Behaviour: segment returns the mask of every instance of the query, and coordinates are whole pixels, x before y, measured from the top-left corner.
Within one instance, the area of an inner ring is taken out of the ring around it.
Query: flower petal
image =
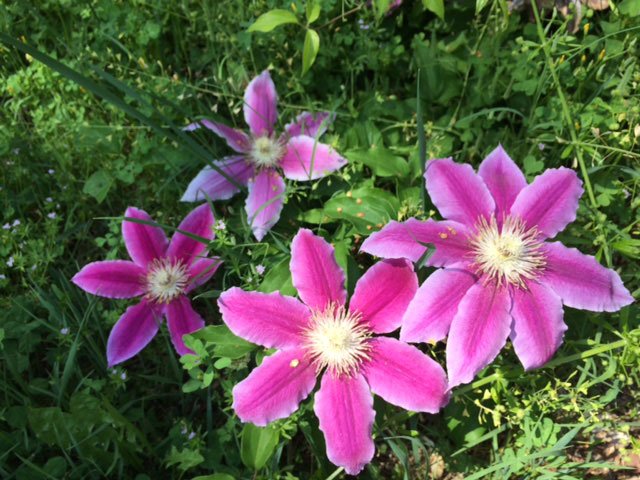
[[[145,269],[130,261],[120,260],[111,260],[109,261],[100,261],[87,264],[71,279],[75,284],[86,292],[108,298],[131,298],[145,294]]]
[[[452,322],[458,310],[459,303],[468,291],[477,281],[477,277],[471,272],[460,269],[442,269],[436,271],[429,276],[420,287],[407,309],[402,319],[402,325],[400,333],[400,340],[407,342],[426,342],[430,343],[442,340],[447,336]]]
[[[397,329],[400,325],[402,317],[415,294],[418,289],[418,280],[411,263],[406,260],[386,260],[375,263],[358,281],[349,306],[349,311],[361,313],[363,322],[375,333],[387,333]]]
[[[480,217],[489,218],[495,209],[495,203],[487,187],[480,177],[475,173],[470,165],[456,163],[450,158],[445,159],[436,159],[428,162],[425,175],[427,190],[434,204],[444,218],[462,223],[468,226],[474,226]]]
[[[205,326],[205,322],[199,314],[195,312],[188,297],[181,295],[167,304],[165,312],[171,339],[176,351],[181,355],[193,353],[190,349],[186,347],[183,340],[183,336],[193,332],[199,330]]]
[[[447,343],[446,357],[450,388],[472,381],[476,374],[490,363],[498,354],[504,345],[510,332],[511,318],[509,313],[511,302],[506,288],[497,288],[492,285],[484,285],[479,282],[470,288],[460,303],[452,323]]]
[[[468,229],[460,223],[448,221],[435,221],[431,219],[424,221],[411,218],[403,222],[391,221],[379,231],[374,233],[365,240],[360,250],[382,258],[406,258],[414,262],[418,261],[425,253],[427,249],[423,244],[430,243],[435,246],[435,253],[428,259],[427,264],[431,266],[451,266],[465,261],[469,251]]]
[[[371,340],[371,360],[363,364],[363,373],[372,391],[389,403],[411,411],[437,413],[448,401],[446,374],[440,365],[415,347],[392,338],[378,337]]]
[[[293,180],[306,181],[321,178],[347,164],[346,160],[342,157],[329,145],[317,142],[314,138],[304,135],[300,135],[290,139],[287,144],[285,154],[280,164],[286,177]]]
[[[203,254],[207,246],[206,244],[180,233],[182,231],[190,233],[208,240],[212,240],[214,236],[213,228],[214,220],[213,214],[209,205],[205,203],[191,211],[183,220],[174,234],[167,250],[167,257],[171,258],[180,259],[189,265],[198,260],[199,255]]]
[[[546,267],[539,281],[547,285],[561,298],[564,305],[574,308],[600,312],[605,311],[612,312],[632,303],[634,299],[624,285],[619,275],[613,270],[607,268],[598,263],[594,257],[583,254],[574,248],[568,248],[559,242],[544,243],[543,250],[546,257]]]
[[[243,132],[223,124],[204,119],[200,123],[205,127],[213,132],[220,137],[224,139],[230,148],[240,153],[245,153],[249,151],[251,147],[249,137]]]
[[[306,360],[304,351],[300,349],[278,351],[273,355],[264,358],[261,365],[252,371],[248,377],[233,388],[233,408],[240,419],[244,422],[250,422],[258,426],[264,426],[273,421],[287,417],[293,413],[314,388],[316,381],[316,371],[315,366]]]
[[[288,348],[300,346],[302,342],[302,332],[309,323],[310,311],[303,303],[292,297],[282,295],[278,292],[270,293],[246,292],[239,288],[234,287],[222,293],[218,301],[218,305],[224,322],[234,334],[251,342],[270,348]]]
[[[132,260],[142,267],[145,267],[156,258],[162,258],[166,251],[168,244],[168,240],[162,228],[155,226],[123,220],[122,227],[123,236],[126,248]],[[132,207],[128,207],[125,213],[125,218],[133,218],[149,222],[153,222],[152,218],[143,210]]]
[[[518,288],[514,289],[512,314],[513,320],[513,330],[511,334],[511,338],[515,351],[526,370],[538,368],[544,365],[555,353],[561,344],[567,327],[563,320],[563,311],[561,299],[549,287],[530,280],[526,289]]]
[[[273,169],[264,169],[259,172],[255,178],[249,181],[248,188],[248,195],[245,208],[253,233],[257,240],[261,241],[266,234],[279,219],[284,202],[285,183],[281,176]]]
[[[162,308],[143,300],[136,305],[129,307],[114,326],[110,333],[107,344],[107,358],[109,367],[120,363],[131,358],[141,351],[153,338],[156,334],[162,319]]]
[[[579,200],[583,192],[582,183],[574,171],[567,168],[560,168],[548,170],[534,179],[532,183],[522,190],[511,207],[511,215],[517,216],[523,219],[529,228],[536,228],[547,238],[553,237],[576,219]]]
[[[185,293],[189,292],[205,283],[214,275],[218,268],[223,262],[220,257],[212,257],[210,258],[200,258],[193,262],[189,268],[189,285],[186,290]]]
[[[300,299],[309,307],[317,309],[325,309],[330,303],[345,304],[347,293],[345,287],[345,274],[335,259],[334,248],[323,238],[314,234],[309,229],[300,229],[291,242],[291,258],[290,267],[293,285],[297,289]]]
[[[305,135],[316,138],[321,136],[333,122],[335,115],[333,115],[329,112],[320,112],[314,113],[308,112],[304,112],[297,116],[295,121],[290,123],[285,126],[285,130],[290,137],[301,135]]]
[[[320,390],[315,394],[314,410],[319,420],[320,429],[324,434],[328,459],[336,465],[343,467],[348,474],[356,475],[372,460],[375,450],[372,434],[372,430],[375,414],[373,407],[373,398],[364,377],[360,374],[350,377],[343,376],[335,378],[326,372],[322,379]]]
[[[515,199],[521,190],[527,186],[526,178],[520,169],[510,157],[500,144],[483,161],[480,165],[478,172],[479,175],[487,186],[493,197],[496,205],[495,215],[497,220],[501,223],[504,217],[508,214]]]
[[[203,201],[209,198],[212,200],[221,200],[230,198],[238,192],[239,188],[210,166],[205,166],[190,183],[187,188],[181,199],[184,202],[192,202]],[[213,162],[227,174],[234,179],[241,185],[246,185],[254,172],[254,166],[242,156],[233,156],[223,160]]]
[[[265,70],[251,81],[247,87],[244,96],[244,114],[246,123],[248,124],[253,135],[257,137],[267,135],[271,135],[277,119],[277,93],[269,72]]]

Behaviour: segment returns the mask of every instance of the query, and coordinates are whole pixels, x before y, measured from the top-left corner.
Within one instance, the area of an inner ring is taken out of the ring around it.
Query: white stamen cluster
[[[498,286],[507,285],[512,285],[522,288],[526,288],[525,280],[535,278],[546,263],[544,254],[541,250],[542,242],[539,238],[539,232],[534,228],[528,229],[520,218],[507,216],[500,228],[494,216],[489,222],[483,218],[476,227],[476,234],[471,240],[471,248],[474,262],[479,274],[483,274],[488,281],[495,281]]]
[[[173,261],[166,259],[156,259],[149,267],[146,279],[147,287],[147,297],[159,303],[168,303],[183,293],[188,285],[189,278],[187,266],[181,260]]]
[[[311,359],[315,364],[318,371],[326,367],[329,372],[335,376],[344,375],[348,376],[355,373],[363,361],[369,359],[371,331],[361,323],[361,315],[351,313],[342,306],[332,304],[322,311],[313,311],[310,327],[304,333],[306,350]]]
[[[276,139],[266,136],[262,136],[253,140],[252,147],[249,156],[258,167],[272,167],[276,166],[284,154],[285,152],[284,146]]]

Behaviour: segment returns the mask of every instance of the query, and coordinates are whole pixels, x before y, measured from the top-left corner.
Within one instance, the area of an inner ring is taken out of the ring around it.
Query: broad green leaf
[[[383,147],[375,147],[368,150],[355,150],[344,153],[350,161],[363,164],[371,168],[375,175],[382,177],[406,177],[409,173],[409,165],[403,158],[396,155],[389,150]]]
[[[210,345],[214,345],[214,355],[221,357],[226,357],[232,359],[240,358],[254,349],[254,345],[236,336],[224,325],[209,325],[198,331],[191,333],[190,335],[205,342]]]
[[[304,42],[303,52],[303,56],[302,75],[306,73],[313,64],[316,58],[319,48],[320,40],[317,32],[312,29],[307,29]]]
[[[244,427],[241,436],[241,458],[243,463],[249,468],[256,470],[261,469],[266,463],[274,452],[279,440],[279,433],[277,429],[271,426],[261,428],[247,422]]]
[[[626,16],[633,17],[640,15],[640,0],[623,0],[618,6],[619,12]]]
[[[320,4],[313,0],[309,0],[306,5],[306,12],[307,22],[309,25],[316,21],[320,14],[321,9]]]
[[[294,13],[287,10],[279,9],[275,9],[261,15],[252,25],[250,25],[247,31],[252,32],[256,31],[261,32],[269,32],[278,27],[285,24],[297,24],[298,20]]]
[[[289,258],[286,258],[268,269],[261,284],[258,288],[258,291],[268,293],[279,291],[284,295],[295,295],[296,291],[292,284],[292,280],[289,265]]]
[[[444,20],[445,13],[444,6],[444,0],[422,0],[423,6],[428,10],[436,14],[440,19]]]
[[[83,192],[92,196],[100,203],[105,199],[114,181],[113,177],[105,170],[98,170],[87,179],[83,188]]]

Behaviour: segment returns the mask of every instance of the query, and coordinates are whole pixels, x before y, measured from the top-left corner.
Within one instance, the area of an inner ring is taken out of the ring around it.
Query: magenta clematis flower
[[[528,185],[523,174],[500,145],[481,164],[477,175],[469,165],[454,163],[451,158],[433,160],[427,165],[426,186],[434,204],[447,220],[441,221],[410,219],[402,223],[392,222],[363,242],[362,250],[384,258],[406,258],[416,261],[425,253],[424,242],[436,245],[435,253],[429,260],[429,265],[444,268],[432,274],[421,286],[408,308],[402,322],[400,339],[410,342],[433,342],[447,337],[447,365],[450,387],[470,382],[476,374],[495,358],[510,336],[517,354],[526,370],[543,366],[561,345],[566,326],[563,320],[563,304],[575,308],[597,311],[615,311],[634,301],[617,273],[600,265],[596,260],[558,242],[547,242],[574,220],[583,188],[575,172],[567,168],[549,169]]]
[[[268,348],[279,349],[233,389],[233,407],[241,420],[261,426],[290,415],[315,387],[317,376],[322,375],[320,389],[316,395],[314,408],[326,441],[328,458],[351,474],[357,474],[373,457],[372,427],[375,415],[371,391],[392,404],[411,410],[435,413],[448,401],[446,377],[441,366],[414,347],[389,337],[374,335],[390,332],[398,328],[403,313],[419,286],[410,261],[390,260],[377,263],[359,279],[348,307],[346,303],[345,276],[335,259],[333,247],[309,230],[301,229],[292,241],[291,271],[293,282],[302,301],[276,292],[267,294],[232,288],[221,295],[218,303],[224,321],[236,335]]]
[[[219,257],[206,257],[206,245],[178,232],[174,233],[170,243],[161,228],[125,220],[122,226],[124,242],[132,261],[122,260],[109,260],[90,263],[81,269],[72,279],[75,284],[91,294],[117,299],[143,297],[138,304],[128,308],[111,331],[107,344],[107,358],[109,366],[123,362],[140,352],[155,336],[161,323],[162,315],[166,317],[171,339],[180,356],[191,352],[183,343],[183,335],[196,331],[204,326],[204,320],[194,311],[186,294],[207,281],[215,272],[221,262]],[[207,203],[190,212],[177,229],[210,240],[214,238],[213,229],[214,217]],[[125,211],[125,217],[148,221],[153,221],[145,211],[130,207]]]
[[[277,93],[269,72],[265,70],[248,84],[244,97],[244,116],[250,130],[249,134],[221,124],[206,120],[189,125],[186,130],[193,130],[202,125],[226,140],[228,146],[239,153],[214,163],[240,184],[248,186],[248,195],[245,208],[255,237],[260,241],[278,220],[284,203],[285,182],[279,172],[280,169],[286,178],[299,181],[306,181],[320,178],[342,167],[347,162],[331,146],[318,142],[317,138],[323,134],[332,119],[330,114],[325,112],[314,115],[308,112],[301,113],[294,122],[286,125],[284,133],[276,137],[274,129],[277,118]],[[231,198],[239,189],[213,168],[207,166],[193,179],[183,196],[181,201],[203,201],[208,197],[214,200]]]

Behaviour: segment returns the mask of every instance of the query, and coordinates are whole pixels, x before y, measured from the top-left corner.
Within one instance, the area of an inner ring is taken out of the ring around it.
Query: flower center
[[[319,371],[325,366],[333,376],[354,374],[362,362],[370,358],[369,353],[370,349],[369,340],[372,334],[368,328],[361,324],[361,315],[351,313],[343,307],[334,304],[329,306],[323,311],[313,311],[310,326],[304,333],[306,350]]]
[[[159,303],[168,303],[184,292],[189,280],[188,269],[186,265],[180,260],[174,262],[167,258],[154,260],[150,266],[146,279],[147,285],[147,297]]]
[[[272,167],[276,166],[284,154],[284,146],[277,140],[275,140],[267,136],[265,136],[254,139],[250,153],[250,157],[257,166],[262,167]]]
[[[498,286],[507,284],[525,288],[525,280],[535,278],[539,272],[546,264],[545,257],[541,250],[542,242],[539,238],[539,233],[536,228],[528,229],[521,219],[508,216],[500,229],[494,216],[489,222],[483,218],[476,228],[476,234],[471,240],[471,248],[475,266],[480,274],[484,274],[487,279],[497,282]]]

